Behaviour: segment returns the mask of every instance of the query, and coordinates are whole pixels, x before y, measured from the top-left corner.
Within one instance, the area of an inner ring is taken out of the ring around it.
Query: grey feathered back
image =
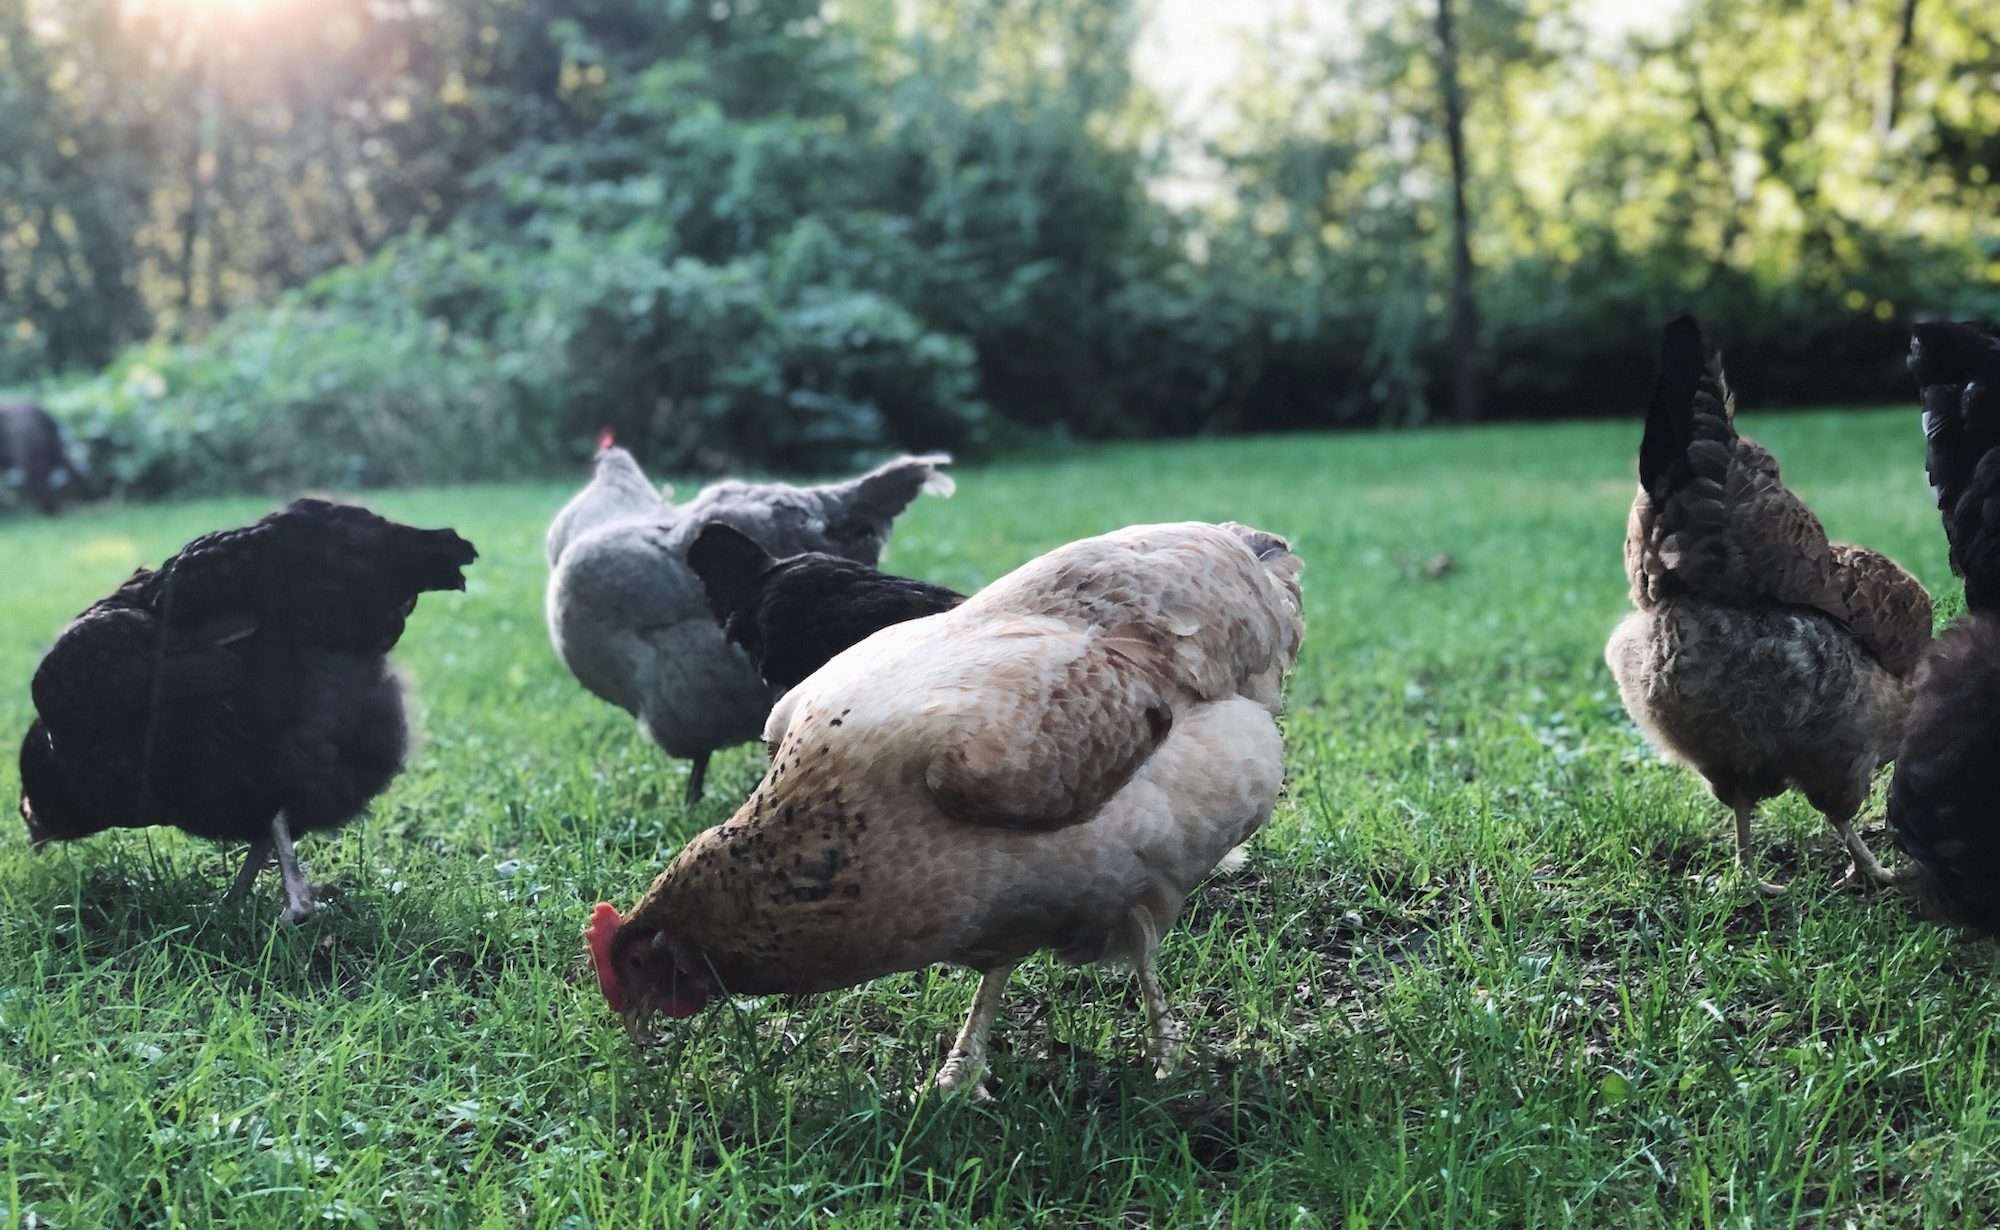
[[[948,497],[956,489],[952,479],[939,468],[951,461],[947,454],[898,457],[856,478],[830,484],[802,487],[785,484],[723,480],[702,489],[692,500],[674,509],[678,521],[677,548],[683,554],[702,527],[712,522],[727,524],[750,537],[779,559],[806,551],[825,552],[875,566],[895,519],[924,491]]]
[[[656,490],[630,453],[614,445],[601,449],[594,464],[592,481],[576,494],[554,518],[545,538],[546,559],[553,568],[569,545],[588,532],[618,521],[663,518],[670,508],[660,490]]]
[[[900,456],[853,480],[837,485],[836,490],[851,494],[854,512],[886,527],[924,492],[949,498],[955,491],[954,480],[939,468],[952,460],[947,453]]]

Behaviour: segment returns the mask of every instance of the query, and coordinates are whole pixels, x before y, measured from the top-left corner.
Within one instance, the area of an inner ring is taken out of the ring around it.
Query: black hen
[[[1927,468],[1942,514],[1954,570],[1964,578],[1967,612],[1935,642],[1920,666],[1888,801],[1888,818],[1899,846],[1919,865],[1915,877],[1918,895],[1946,919],[1989,935],[2000,935],[2000,341],[1962,324],[1917,325],[1908,363],[1921,391],[1928,448]]]
[[[199,537],[156,571],[142,569],[66,627],[31,681],[36,717],[21,747],[22,813],[32,843],[81,838],[109,828],[169,824],[201,837],[253,843],[230,897],[240,895],[274,854],[283,873],[290,921],[312,912],[314,897],[293,849],[295,835],[339,826],[355,817],[400,772],[407,744],[403,689],[386,660],[421,592],[464,588],[463,568],[478,558],[473,546],[450,530],[415,530],[351,506],[304,499],[250,526]]]
[[[688,563],[703,585],[708,604],[728,640],[744,649],[773,694],[786,693],[838,654],[885,627],[952,609],[964,601],[964,596],[949,589],[883,573],[866,565],[825,553],[805,552],[777,560],[744,533],[717,521],[706,525],[688,550]]]

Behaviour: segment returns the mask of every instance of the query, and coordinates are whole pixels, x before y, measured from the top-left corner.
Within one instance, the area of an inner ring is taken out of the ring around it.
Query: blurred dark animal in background
[[[57,423],[45,409],[31,402],[0,403],[0,477],[10,484],[15,483],[44,514],[57,515],[63,501],[59,493],[87,476],[85,471],[66,453]]]
[[[881,572],[869,566],[823,552],[805,552],[782,559],[775,558],[744,533],[720,522],[705,527],[689,549],[687,562],[702,582],[711,608],[726,637],[748,655],[774,697],[782,696],[840,653],[886,627],[952,609],[964,601],[964,596],[950,589]]]

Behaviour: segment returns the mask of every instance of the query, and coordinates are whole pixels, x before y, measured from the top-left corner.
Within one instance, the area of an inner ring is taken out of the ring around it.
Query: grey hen
[[[654,488],[632,456],[606,438],[598,454],[593,479],[553,520],[546,543],[550,568],[545,615],[556,653],[588,691],[634,715],[649,738],[670,755],[692,761],[685,799],[691,804],[702,797],[707,763],[713,751],[758,738],[774,697],[742,650],[728,642],[688,561],[688,549],[705,524],[732,526],[776,557],[815,550],[873,566],[878,561],[894,520],[924,491],[948,496],[953,490],[945,455],[904,456],[845,482],[810,487],[726,480],[710,485],[682,505]]]

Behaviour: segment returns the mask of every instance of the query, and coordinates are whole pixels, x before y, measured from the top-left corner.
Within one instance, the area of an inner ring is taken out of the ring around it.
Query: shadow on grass
[[[475,996],[489,995],[509,964],[507,949],[479,924],[477,900],[408,894],[391,897],[369,886],[324,885],[319,912],[299,925],[282,922],[283,899],[275,873],[265,873],[241,901],[222,902],[229,881],[206,870],[213,860],[203,857],[198,868],[118,855],[98,863],[79,856],[80,876],[61,871],[31,876],[11,893],[10,912],[42,920],[44,944],[67,958],[50,966],[51,990],[79,974],[144,980],[157,987],[194,984],[260,996],[275,992],[307,998],[351,998],[380,991],[391,981],[414,994],[442,984],[456,984]],[[240,848],[228,847],[231,863]]]

